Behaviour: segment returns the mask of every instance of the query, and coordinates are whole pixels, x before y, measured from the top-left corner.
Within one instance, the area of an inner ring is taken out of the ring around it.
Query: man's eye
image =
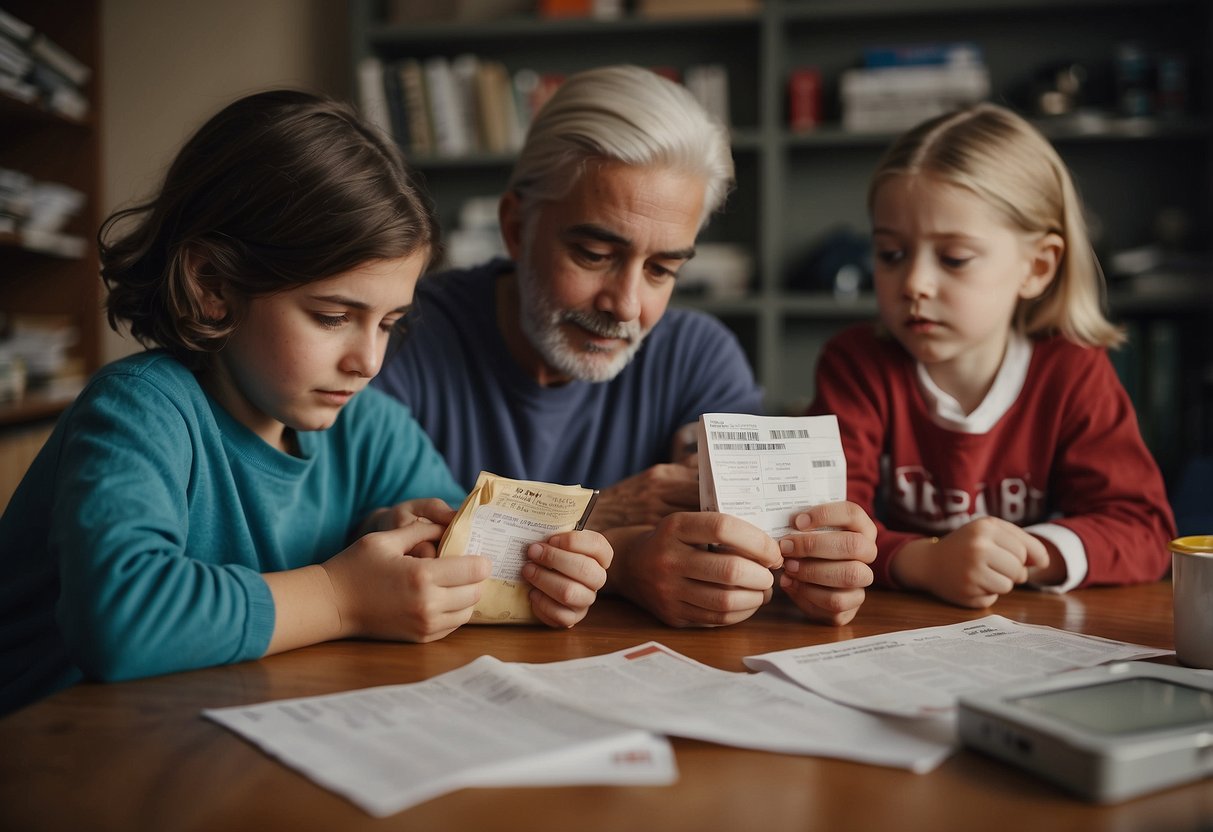
[[[970,257],[945,257],[940,258],[941,262],[946,268],[953,269],[960,269],[965,267],[973,259]]]
[[[901,261],[905,254],[899,250],[881,250],[876,252],[876,257],[880,262],[888,265],[892,265]]]
[[[595,265],[600,264],[608,259],[609,255],[576,246],[574,250],[579,259],[588,264]]]

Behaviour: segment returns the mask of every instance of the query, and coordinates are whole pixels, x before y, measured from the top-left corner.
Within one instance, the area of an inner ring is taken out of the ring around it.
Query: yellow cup
[[[1173,594],[1173,621],[1176,656],[1181,663],[1190,666],[1213,669],[1213,535],[1197,535],[1178,538],[1171,541]]]

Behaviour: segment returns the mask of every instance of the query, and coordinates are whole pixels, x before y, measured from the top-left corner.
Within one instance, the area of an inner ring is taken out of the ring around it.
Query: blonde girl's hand
[[[432,550],[445,527],[417,516],[412,522],[398,528],[366,534],[323,565],[330,582],[343,636],[422,642],[440,639],[468,621],[481,594],[481,584],[490,574],[491,564],[486,558],[475,556],[450,558],[416,557],[411,552]]]
[[[1049,562],[1048,550],[1041,541],[1008,521],[992,517],[983,517],[972,521],[934,543],[928,540],[908,542],[894,561],[894,577],[908,587],[924,589],[949,602],[963,607],[982,608],[990,606],[1001,596],[1028,580],[1030,568],[1045,568]],[[911,556],[905,564],[900,563],[905,555]]]
[[[359,536],[372,532],[383,531],[404,527],[417,520],[434,523],[445,529],[453,519],[456,511],[443,500],[436,498],[420,498],[378,509],[370,513],[360,527]],[[436,557],[436,548],[434,544],[425,541],[410,553],[417,557]]]
[[[522,567],[522,575],[533,587],[529,594],[532,610],[543,623],[556,628],[569,628],[583,619],[596,598],[597,593],[606,583],[608,569],[613,557],[613,549],[605,537],[597,531],[583,530],[555,534],[542,543],[532,543],[527,550],[528,562]]]

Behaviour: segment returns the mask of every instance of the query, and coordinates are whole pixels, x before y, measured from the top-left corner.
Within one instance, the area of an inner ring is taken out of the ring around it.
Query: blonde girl
[[[928,120],[897,139],[878,164],[869,191],[879,325],[857,325],[830,341],[818,362],[814,412],[838,414],[848,466],[848,497],[879,519],[876,584],[926,591],[957,605],[983,608],[1025,581],[1059,592],[1080,586],[1152,581],[1164,576],[1174,524],[1159,471],[1140,436],[1134,410],[1105,352],[1124,339],[1102,312],[1102,281],[1071,175],[1049,142],[1025,120],[1001,106],[984,104]]]

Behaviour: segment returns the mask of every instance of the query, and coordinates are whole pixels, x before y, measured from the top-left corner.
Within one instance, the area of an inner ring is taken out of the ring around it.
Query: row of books
[[[523,68],[511,73],[501,62],[466,53],[451,58],[436,56],[385,62],[375,56],[364,58],[359,66],[359,97],[363,115],[395,139],[411,158],[455,158],[478,154],[514,154],[521,148],[529,122],[563,80],[562,75]],[[664,67],[658,71],[686,85],[693,95],[723,124],[729,124],[728,74],[723,64],[689,66],[682,74]]]
[[[89,114],[89,101],[83,90],[91,75],[91,69],[34,27],[0,7],[0,92],[21,101],[40,104],[50,110],[71,119],[82,120]]]
[[[640,17],[664,18],[754,14],[761,9],[761,0],[388,0],[385,7],[386,19],[391,24],[410,25],[440,21],[479,22],[524,17],[617,19],[631,12]]]
[[[24,247],[64,257],[81,257],[85,253],[86,241],[80,237],[64,234],[63,230],[84,205],[86,197],[80,191],[60,183],[38,181],[25,172],[0,167],[0,233],[18,236]]]
[[[855,131],[898,132],[936,115],[989,98],[992,82],[980,49],[974,44],[961,42],[936,44],[911,44],[886,47],[873,47],[864,51],[864,66],[842,72],[839,84],[843,128]]]

